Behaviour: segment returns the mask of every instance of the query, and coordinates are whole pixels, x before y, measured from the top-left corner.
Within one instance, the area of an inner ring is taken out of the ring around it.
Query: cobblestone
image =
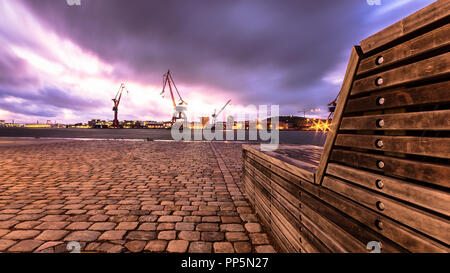
[[[84,252],[188,252],[192,253],[231,252],[243,253],[256,252],[266,253],[275,251],[270,239],[264,232],[257,217],[244,197],[241,179],[242,156],[241,144],[234,143],[182,142],[130,142],[106,141],[66,141],[25,145],[1,146],[0,171],[0,252],[39,252],[48,253],[67,252],[67,242],[79,241]]]

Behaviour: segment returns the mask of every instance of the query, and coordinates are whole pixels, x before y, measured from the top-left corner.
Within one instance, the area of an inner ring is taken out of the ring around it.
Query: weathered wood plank
[[[417,205],[450,217],[450,194],[446,192],[439,190],[426,187],[405,181],[388,177],[382,175],[369,172],[349,167],[334,163],[330,163],[327,168],[326,173],[333,176],[343,179],[367,188]]]
[[[286,238],[291,246],[294,248],[294,252],[299,252],[300,246],[300,236],[299,229],[295,228],[286,217],[275,208],[272,207],[271,213],[272,219],[272,230],[275,227],[279,228],[281,232],[280,237],[282,236]]]
[[[378,233],[363,225],[359,222],[349,216],[344,214],[340,211],[314,196],[305,191],[302,191],[302,211],[305,205],[306,206],[331,223],[333,223],[339,229],[346,232],[344,233],[340,233],[335,239],[344,243],[348,240],[350,241],[344,244],[346,249],[352,252],[366,252],[366,246],[369,241],[378,241],[382,243],[383,247],[383,252],[399,252],[399,248],[397,245],[393,245]],[[345,233],[348,233],[350,239],[346,237]]]
[[[450,138],[412,137],[414,136],[391,136],[369,135],[343,134],[339,134],[336,139],[335,146],[352,147],[372,150],[393,152],[426,156],[445,158],[450,159]]]
[[[276,225],[272,225],[271,228],[271,233],[270,233],[276,241],[278,245],[281,249],[283,254],[284,253],[293,253],[298,252],[298,248],[297,250],[291,243],[289,239],[284,236],[284,233],[280,227]]]
[[[279,168],[281,168],[303,179],[311,182],[312,184],[314,181],[314,174],[313,172],[302,169],[299,168],[295,166],[272,157],[262,152],[257,150],[252,147],[247,145],[243,145],[243,148],[250,152],[249,157],[252,155],[256,156],[270,163]],[[254,157],[251,158],[255,159]]]
[[[447,24],[441,27],[410,40],[381,52],[377,54],[361,60],[357,74],[359,75],[370,71],[376,69],[385,67],[428,52],[434,50],[450,45],[450,24]],[[383,61],[380,63],[380,57]]]
[[[416,112],[395,114],[373,115],[358,117],[344,117],[339,130],[435,130],[450,131],[450,110],[438,110],[440,111]],[[380,122],[382,119],[382,125]]]
[[[332,234],[326,233],[322,226],[318,226],[318,223],[310,219],[307,215],[303,213],[302,216],[302,223],[320,242],[325,245],[327,249],[329,249],[330,252],[335,253],[346,253],[345,249],[334,240],[334,234]]]
[[[317,251],[318,252],[310,252],[313,253],[330,253],[331,251],[325,246],[323,242],[322,242],[316,237],[312,231],[311,231],[302,223],[301,235],[302,241],[304,237]]]
[[[385,215],[410,227],[437,239],[446,244],[450,244],[450,232],[442,232],[444,229],[450,231],[450,221],[415,208],[408,205],[369,191],[359,187],[350,184],[337,178],[333,178],[326,176],[322,184],[325,187],[350,199],[379,213]]]
[[[405,88],[391,92],[382,94],[378,94],[360,98],[350,99],[345,109],[345,113],[364,112],[375,110],[381,110],[399,107],[414,106],[448,103],[450,102],[450,81],[438,83],[411,88]]]
[[[346,198],[323,187],[319,187],[306,183],[302,186],[310,193],[315,192],[319,195],[315,196],[320,199],[361,223],[366,227],[367,227],[387,238],[392,241],[387,241],[380,238],[379,241],[383,244],[383,249],[387,252],[401,252],[402,250],[395,246],[392,242],[399,245],[405,249],[412,252],[440,252],[445,253],[450,251],[450,248],[447,247],[437,242],[427,238],[408,228],[397,223],[382,215],[363,207],[357,203]],[[382,229],[377,228],[376,223],[382,223]]]
[[[392,25],[361,41],[360,44],[363,52],[367,53],[376,49],[388,43],[396,40],[419,29],[423,28],[433,23],[446,17],[449,15],[450,5],[449,1],[445,0],[439,0],[403,19]]]
[[[294,184],[291,182],[286,180],[274,173],[269,170],[270,174],[264,173],[262,173],[261,169],[265,168],[264,167],[255,161],[251,161],[253,162],[245,162],[246,167],[253,170],[255,172],[259,173],[269,179],[270,179],[272,188],[276,189],[280,188],[279,192],[282,191],[284,195],[289,197],[290,200],[292,200],[291,196],[296,197],[299,189],[299,184]],[[298,203],[295,201],[290,201],[294,204]]]
[[[358,152],[335,149],[332,153],[330,159],[356,168],[364,168],[374,170],[389,176],[408,178],[445,187],[450,187],[450,167],[446,165],[429,163],[396,158],[385,156]],[[383,165],[382,168],[379,166]]]
[[[263,154],[258,151],[257,150],[257,154],[253,153],[255,150],[251,149],[247,155],[250,158],[281,176],[285,178],[289,181],[299,184],[301,180],[306,181],[313,183],[314,179],[314,173],[308,172],[304,170],[299,169],[294,166],[284,163],[278,160],[274,162],[268,161],[266,160],[268,156]],[[243,145],[244,148],[247,145]],[[264,157],[260,157],[261,154]]]
[[[365,245],[349,234],[343,230],[338,226],[316,212],[306,204],[302,204],[302,213],[310,219],[314,223],[326,234],[332,235],[332,239],[327,241],[329,242],[326,246],[334,252],[356,252],[363,253],[367,252]]]
[[[434,57],[410,64],[382,72],[354,81],[353,86],[351,91],[351,95],[361,94],[372,91],[419,81],[422,81],[433,78],[446,76],[450,76],[450,52],[448,52]]]
[[[340,126],[344,110],[344,106],[346,105],[356,72],[359,64],[360,58],[357,47],[353,47],[351,53],[349,61],[345,75],[342,87],[339,95],[330,130],[327,135],[327,137],[316,173],[315,178],[315,184],[321,184],[331,150],[335,140],[337,131]]]
[[[285,205],[285,199],[278,195],[273,195],[272,202],[271,206],[272,205],[271,209],[275,209],[283,215],[283,216],[289,223],[293,228],[295,230],[299,230],[301,221],[300,218],[300,208],[293,208],[289,206],[289,207]]]

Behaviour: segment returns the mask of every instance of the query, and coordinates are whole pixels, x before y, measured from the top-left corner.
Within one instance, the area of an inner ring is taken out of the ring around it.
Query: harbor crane
[[[161,93],[161,94],[164,98],[165,89],[167,85],[169,88],[170,93],[174,109],[174,112],[172,118],[172,123],[176,122],[177,119],[180,119],[187,120],[186,115],[187,107],[188,103],[184,101],[179,92],[176,86],[172,76],[170,72],[170,70],[168,70],[163,76],[163,89]],[[173,89],[175,89],[179,99],[178,104],[175,100]]]
[[[212,115],[212,122],[213,126],[215,125],[216,121],[217,118],[230,103],[231,101],[231,99],[227,101],[227,102],[221,109],[218,113],[216,113],[216,109],[215,109],[213,114]]]
[[[112,125],[112,127],[118,128],[119,127],[118,114],[118,109],[121,99],[123,91],[126,90],[128,95],[128,89],[126,88],[124,83],[121,83],[120,87],[116,95],[112,100],[114,104],[112,109],[114,112],[114,119]]]

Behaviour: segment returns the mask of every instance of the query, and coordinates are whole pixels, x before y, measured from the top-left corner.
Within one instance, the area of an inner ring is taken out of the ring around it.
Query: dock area
[[[3,140],[0,146],[0,244],[0,252],[67,252],[67,242],[79,242],[81,252],[114,252],[229,253],[276,252],[276,248],[262,227],[255,213],[244,196],[241,181],[242,154],[242,143],[210,142],[170,142],[80,141],[54,140],[49,143],[38,139],[34,140]]]

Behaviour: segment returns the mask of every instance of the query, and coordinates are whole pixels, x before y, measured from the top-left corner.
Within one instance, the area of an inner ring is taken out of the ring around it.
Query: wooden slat
[[[395,114],[373,115],[358,117],[344,117],[339,130],[439,130],[446,131],[450,130],[450,110],[440,110],[438,111],[416,112]],[[377,120],[383,120],[384,124],[382,127],[377,126]]]
[[[296,250],[293,252],[298,252],[300,248],[300,237],[299,228],[296,228],[289,220],[286,216],[287,215],[282,214],[277,208],[272,206],[271,209],[272,223],[271,221],[272,228],[275,226],[279,228],[282,233],[279,235],[287,238],[290,244]]]
[[[247,156],[252,159],[281,176],[294,183],[300,183],[301,180],[306,181],[313,183],[314,179],[314,173],[309,172],[298,168],[289,164],[280,161],[275,159],[272,159],[268,156],[246,145],[242,145],[245,150],[246,148],[248,152]]]
[[[349,100],[345,108],[345,113],[362,112],[364,111],[381,110],[399,107],[429,105],[433,104],[446,103],[450,103],[450,81],[449,81],[411,88],[405,88],[380,95],[380,94],[359,98]],[[379,98],[383,98],[385,103],[381,104],[378,103]]]
[[[409,16],[386,28],[367,38],[360,42],[363,53],[367,53],[376,49],[403,36],[425,27],[438,20],[440,20],[446,17],[450,14],[450,4],[448,0],[440,0],[431,4]]]
[[[358,52],[359,49],[357,47],[353,47],[351,53],[349,61],[343,83],[338,99],[331,126],[327,136],[323,151],[320,160],[316,173],[315,183],[320,184],[322,180],[326,167],[330,153],[336,137],[337,132],[341,122],[345,104],[346,104],[352,85],[357,69],[360,59]]]
[[[309,242],[311,246],[316,250],[314,251],[310,251],[310,253],[330,253],[330,250],[316,237],[315,236],[304,224],[303,226],[302,224],[301,235],[302,240],[305,240]]]
[[[371,71],[371,70],[385,67],[425,53],[434,50],[450,45],[450,23],[434,30],[426,33],[425,34],[410,40],[369,57],[361,60],[357,74],[359,75]],[[383,57],[383,62],[380,64],[375,63],[379,57]]]
[[[336,240],[344,242],[348,240],[350,242],[345,244],[346,249],[352,252],[366,252],[365,248],[368,242],[373,241],[378,241],[382,243],[383,247],[383,252],[399,252],[399,247],[393,244],[378,233],[363,225],[359,222],[328,204],[307,192],[308,191],[302,191],[302,208],[305,205],[315,211],[319,215],[334,224],[340,229],[346,232],[340,233],[336,236]],[[345,237],[345,233],[348,233],[349,238]],[[362,245],[358,247],[358,241]]]
[[[294,253],[300,251],[297,249],[301,247],[300,243],[298,247],[294,247],[291,242],[284,234],[281,227],[275,224],[274,223],[271,227],[272,232],[271,233],[272,236],[276,239],[277,243],[280,247],[281,248],[283,253]]]
[[[271,187],[278,190],[278,192],[282,192],[286,198],[288,198],[290,202],[294,204],[294,205],[298,203],[298,200],[293,199],[296,198],[299,188],[299,184],[294,184],[286,180],[274,173],[269,170],[269,173],[265,172],[263,174],[262,170],[264,167],[255,161],[245,162],[246,168],[251,169],[265,177],[271,181]]]
[[[426,187],[405,181],[388,177],[382,175],[353,168],[334,163],[328,164],[326,173],[340,178],[370,189],[405,201],[428,209],[450,217],[450,194],[446,192]],[[383,184],[382,188],[377,187],[377,180],[380,180]]]
[[[300,227],[300,208],[293,208],[290,206],[286,206],[286,203],[284,198],[277,194],[274,194],[271,200],[271,209],[275,209],[281,213],[285,219],[287,219],[290,224],[293,228],[293,230],[298,230]]]
[[[339,134],[336,139],[335,146],[360,148],[372,150],[393,152],[426,156],[445,158],[450,159],[450,138],[412,137],[414,136],[391,136],[369,135],[343,134]],[[380,147],[377,145],[380,141],[384,144]]]
[[[387,241],[382,238],[376,240],[381,242],[386,252],[401,252],[402,250],[395,246],[392,242],[412,252],[441,252],[445,253],[450,251],[450,248],[447,247],[419,234],[416,232],[397,223],[382,215],[363,207],[357,203],[346,198],[323,187],[319,187],[306,183],[304,185],[304,188],[310,193],[317,191],[317,196],[316,197],[320,199],[361,223],[365,226],[389,239],[392,241]],[[380,221],[384,224],[382,231],[375,226],[376,221]]]
[[[410,160],[402,159],[379,155],[358,152],[334,149],[331,155],[330,159],[356,168],[364,168],[374,170],[384,174],[385,175],[412,179],[445,187],[450,187],[450,166]],[[382,169],[377,166],[379,161],[383,161],[384,165]]]
[[[423,81],[427,79],[446,76],[450,76],[450,52],[448,52],[434,57],[410,64],[379,73],[354,81],[353,86],[351,91],[351,95],[361,94],[372,91],[419,81]],[[376,79],[380,77],[384,80],[381,85],[376,85]]]
[[[360,204],[378,212],[417,230],[435,238],[446,244],[450,244],[450,232],[442,232],[446,230],[450,231],[450,223],[449,221],[405,204],[350,184],[337,178],[333,178],[326,176],[323,182],[323,186],[352,200]],[[381,202],[385,206],[384,210],[379,210],[377,207],[377,202]]]
[[[306,215],[314,223],[316,223],[325,234],[331,234],[332,238],[326,246],[334,252],[358,252],[362,253],[367,252],[365,245],[353,237],[343,230],[338,226],[322,216],[316,212],[311,208],[305,204],[302,205],[302,214]]]
[[[323,244],[324,244],[329,251],[333,253],[346,253],[345,249],[334,240],[334,234],[332,234],[326,233],[322,226],[318,226],[318,223],[310,219],[306,214],[302,214],[302,224]]]

